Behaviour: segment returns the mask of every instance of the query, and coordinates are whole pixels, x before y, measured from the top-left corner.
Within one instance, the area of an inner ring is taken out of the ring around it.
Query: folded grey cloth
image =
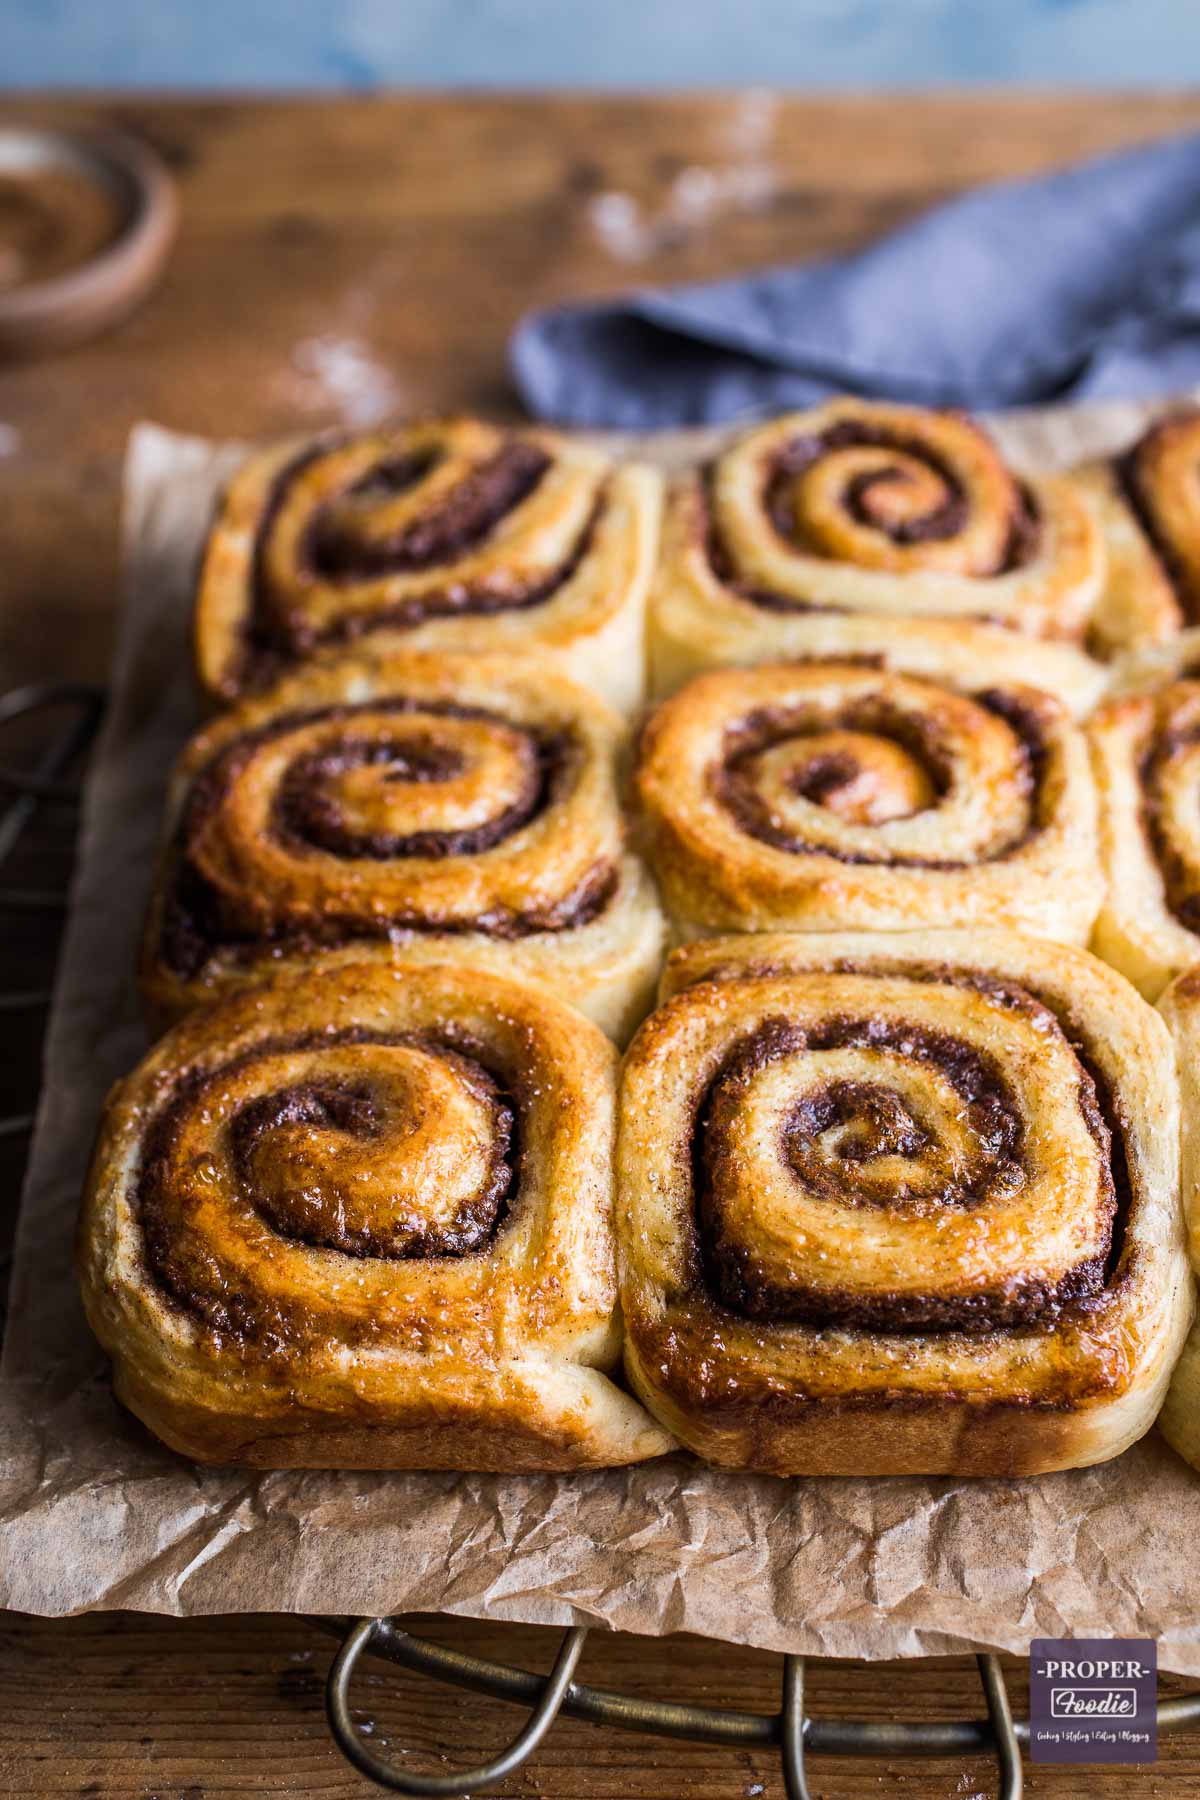
[[[712,422],[809,403],[834,391],[848,391],[926,404],[988,409],[1072,397],[1140,396],[1200,384],[1200,134],[1102,158],[1042,179],[994,185],[952,200],[859,254],[703,285],[637,293],[609,302],[552,309],[523,319],[510,344],[512,372],[528,409],[537,416],[575,425],[633,429]]]

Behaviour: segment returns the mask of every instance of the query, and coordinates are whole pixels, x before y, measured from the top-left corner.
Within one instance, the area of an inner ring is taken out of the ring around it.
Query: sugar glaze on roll
[[[651,879],[626,844],[616,785],[626,735],[621,719],[589,690],[531,659],[395,653],[365,644],[355,654],[302,669],[219,716],[188,745],[171,783],[160,870],[144,938],[142,984],[151,1020],[158,1025],[266,971],[368,959],[455,960],[524,973],[580,1007],[617,1038],[626,1036],[651,999],[664,931]]]
[[[1159,1018],[1122,978],[1083,951],[994,930],[769,935],[699,941],[675,953],[664,976],[662,1004],[638,1032],[624,1063],[618,1157],[618,1212],[627,1369],[636,1391],[668,1429],[712,1464],[784,1474],[936,1474],[1010,1476],[1085,1465],[1116,1455],[1153,1423],[1194,1309],[1178,1207],[1178,1101],[1170,1042]]]
[[[928,924],[1005,924],[1064,941],[1086,942],[1104,892],[1097,850],[1096,804],[1085,739],[1055,698],[1025,685],[991,686],[972,693],[868,667],[820,662],[725,670],[698,676],[658,708],[641,735],[635,783],[647,848],[678,931],[865,928],[904,929]]]
[[[188,1017],[114,1090],[105,1109],[81,1215],[78,1257],[86,1314],[113,1361],[117,1396],[168,1445],[201,1461],[268,1467],[562,1469],[625,1463],[660,1453],[670,1441],[608,1377],[621,1356],[610,1198],[616,1051],[596,1027],[542,990],[473,967],[358,964],[250,987]]]
[[[970,682],[985,668],[992,679],[1030,681],[1060,696],[1075,715],[1085,712],[1103,687],[1104,671],[1088,652],[1092,624],[1106,589],[1105,543],[1094,505],[1082,489],[1059,477],[1017,478],[980,426],[962,415],[845,397],[759,425],[672,486],[650,619],[654,692],[669,693],[700,668],[797,658],[883,656],[907,672]]]
[[[637,706],[643,693],[643,613],[658,542],[662,479],[651,467],[615,462],[594,447],[541,430],[513,431],[465,416],[344,439],[286,443],[247,457],[220,499],[203,558],[196,601],[195,654],[201,683],[213,698],[226,702],[265,685],[297,663],[384,633],[418,650],[483,651],[524,650],[553,658],[624,711]]]

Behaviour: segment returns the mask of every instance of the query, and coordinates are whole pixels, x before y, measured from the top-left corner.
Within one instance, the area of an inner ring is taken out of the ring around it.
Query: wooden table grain
[[[120,456],[129,425],[143,416],[209,435],[254,435],[454,406],[516,411],[503,360],[506,334],[526,306],[650,281],[695,279],[853,246],[958,188],[1200,125],[1200,95],[785,98],[756,92],[667,98],[422,96],[282,101],[19,100],[2,107],[6,120],[116,124],[153,141],[179,177],[182,234],[164,284],[141,312],[106,339],[47,361],[0,367],[0,684],[59,676],[101,679],[108,664],[116,602]],[[138,1800],[228,1800],[253,1793],[346,1800],[373,1791],[343,1764],[327,1738],[320,1699],[331,1641],[307,1621],[263,1618],[179,1621],[111,1614],[58,1622],[0,1617],[0,1794]],[[551,1800],[782,1795],[771,1756],[663,1743],[562,1722],[531,1766],[500,1791]],[[772,1711],[778,1705],[778,1660],[690,1639],[659,1644],[595,1636],[584,1658],[583,1679],[686,1699]],[[431,1768],[473,1759],[513,1731],[513,1709],[419,1683],[381,1664],[363,1672],[355,1697],[375,1742]],[[812,1710],[845,1717],[934,1718],[982,1711],[973,1663],[962,1657],[882,1669],[847,1663],[816,1665],[810,1679]],[[966,1800],[994,1791],[993,1771],[983,1758],[971,1764],[864,1760],[813,1764],[814,1791],[832,1800],[866,1793]],[[1148,1795],[1200,1800],[1200,1737],[1165,1741],[1159,1764],[1144,1770],[1028,1770],[1028,1792],[1048,1800]],[[428,1629],[449,1641],[545,1668],[554,1634],[437,1620]],[[30,924],[3,943],[0,980],[30,987],[53,957],[53,932]],[[35,1034],[6,1020],[3,1113],[29,1097]],[[6,1147],[0,1177],[13,1192],[17,1151]],[[1015,1701],[1024,1704],[1023,1670],[1010,1662]],[[62,829],[41,855],[63,861]]]

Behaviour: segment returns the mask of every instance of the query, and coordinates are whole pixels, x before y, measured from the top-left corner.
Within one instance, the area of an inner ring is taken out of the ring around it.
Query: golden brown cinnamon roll
[[[1103,525],[1108,555],[1108,578],[1095,624],[1102,648],[1119,648],[1140,640],[1162,641],[1184,626],[1200,624],[1200,410],[1190,409],[1157,421],[1122,455],[1089,464],[1073,472],[1073,481],[1087,493]]]
[[[911,672],[975,683],[983,669],[996,681],[1026,680],[1060,695],[1075,714],[1085,712],[1103,686],[1103,671],[1082,649],[1105,580],[1105,553],[1099,525],[1086,499],[1063,479],[1017,480],[979,427],[963,416],[845,398],[775,420],[746,434],[703,472],[683,477],[668,502],[662,555],[651,604],[651,657],[654,692],[667,694],[700,668],[795,658],[879,658]]]
[[[910,928],[929,924],[1007,924],[1063,941],[1085,942],[1104,892],[1097,855],[1095,798],[1084,737],[1052,697],[1025,686],[992,687],[972,696],[904,676],[848,665],[794,664],[727,670],[698,677],[659,707],[643,733],[635,782],[650,856],[669,912],[685,937],[711,930]]]
[[[1159,1417],[1158,1423],[1162,1434],[1175,1450],[1200,1472],[1200,1331],[1194,1326],[1189,1333],[1175,1367]]]
[[[643,611],[657,546],[661,481],[655,470],[615,463],[599,451],[543,431],[512,431],[460,417],[337,442],[282,445],[249,458],[223,493],[199,579],[195,629],[197,665],[205,690],[224,702],[257,688],[296,662],[386,629],[417,649],[554,651],[568,670],[624,710],[636,706],[643,692]]]
[[[610,1189],[616,1053],[596,1027],[543,992],[490,973],[448,965],[395,969],[357,965],[247,989],[181,1023],[110,1096],[82,1210],[78,1261],[88,1319],[113,1360],[118,1397],[170,1446],[203,1461],[286,1467],[560,1469],[628,1462],[661,1452],[668,1439],[606,1375],[620,1357]]]
[[[1155,999],[1174,974],[1200,961],[1200,646],[1200,630],[1182,633],[1172,644],[1147,649],[1128,658],[1118,670],[1113,694],[1096,712],[1088,727],[1100,807],[1100,841],[1107,891],[1095,927],[1093,949],[1135,983],[1148,999]]]
[[[1178,1203],[1177,1098],[1170,1043],[1160,1020],[1119,976],[1082,951],[992,931],[710,939],[677,952],[666,970],[663,1005],[642,1026],[625,1058],[619,1131],[617,1215],[628,1374],[648,1407],[687,1445],[717,1465],[782,1473],[1014,1475],[1092,1463],[1113,1456],[1150,1427],[1192,1312]]]
[[[177,770],[168,803],[165,849],[144,943],[142,978],[150,1018],[160,1023],[269,968],[375,957],[459,962],[522,972],[573,1002],[615,1036],[626,1036],[651,1000],[664,933],[652,881],[625,844],[615,782],[625,728],[603,701],[554,670],[524,658],[385,654],[365,645],[357,654],[307,667],[220,716],[191,742]]]

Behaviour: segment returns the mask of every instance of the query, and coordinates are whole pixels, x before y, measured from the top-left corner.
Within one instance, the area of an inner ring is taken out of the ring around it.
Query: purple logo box
[[[1033,1639],[1030,1651],[1030,1755],[1033,1762],[1109,1764],[1154,1762],[1157,1754],[1157,1644],[1151,1639]]]

